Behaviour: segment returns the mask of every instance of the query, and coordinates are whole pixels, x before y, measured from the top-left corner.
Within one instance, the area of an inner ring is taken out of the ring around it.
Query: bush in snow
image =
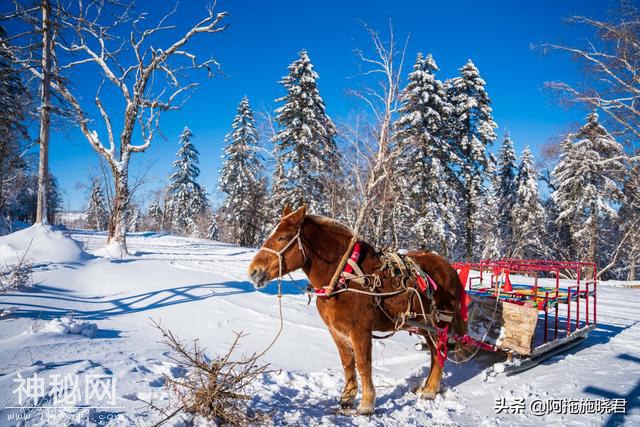
[[[152,408],[166,416],[158,425],[181,413],[189,413],[217,424],[246,425],[262,424],[266,419],[267,414],[250,410],[248,403],[252,397],[249,393],[249,386],[264,374],[270,372],[268,365],[259,363],[260,353],[236,361],[232,360],[232,356],[241,338],[246,335],[238,333],[227,352],[211,360],[204,354],[204,350],[195,340],[192,346],[186,345],[169,330],[165,329],[154,321],[154,326],[163,334],[165,344],[172,350],[171,360],[187,368],[188,374],[178,379],[165,375],[165,385],[172,398],[178,401],[178,408],[161,408],[149,402]]]
[[[32,280],[31,276],[32,264],[26,257],[28,251],[25,251],[22,256],[18,258],[18,263],[11,265],[5,264],[0,267],[0,295],[4,294],[12,290],[32,286]]]

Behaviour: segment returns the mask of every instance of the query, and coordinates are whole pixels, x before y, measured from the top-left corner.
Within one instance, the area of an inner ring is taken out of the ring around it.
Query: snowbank
[[[46,323],[38,332],[46,332],[68,334],[80,334],[91,338],[94,337],[98,329],[96,324],[91,322],[82,321],[69,317],[64,317],[52,320]]]
[[[77,242],[49,226],[38,224],[5,236],[0,237],[0,263],[14,264],[28,251],[27,258],[34,263],[41,263],[54,262],[58,263],[79,261],[82,258],[84,253]]]

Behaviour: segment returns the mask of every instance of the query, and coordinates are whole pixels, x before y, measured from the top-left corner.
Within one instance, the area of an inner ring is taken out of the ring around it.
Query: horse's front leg
[[[429,375],[422,387],[421,387],[416,390],[416,394],[421,398],[430,400],[434,399],[439,391],[443,372],[442,368],[438,362],[436,355],[437,349],[433,342],[432,336],[425,335],[430,351],[431,361]]]
[[[338,349],[345,376],[345,385],[340,400],[340,406],[344,408],[349,408],[353,407],[358,390],[358,386],[356,373],[355,358],[353,349],[349,340],[346,336],[333,328],[328,328]]]
[[[351,344],[354,350],[357,368],[361,378],[363,392],[361,401],[357,409],[358,414],[367,415],[374,413],[375,397],[375,391],[372,379],[372,335],[371,331],[355,330],[350,333]]]

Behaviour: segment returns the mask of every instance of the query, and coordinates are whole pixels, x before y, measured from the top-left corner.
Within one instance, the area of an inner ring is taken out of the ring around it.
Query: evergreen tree
[[[624,152],[621,146],[599,122],[598,115],[594,112],[587,117],[587,123],[575,134],[571,134],[562,142],[562,152],[560,161],[552,173],[556,190],[551,194],[559,212],[557,224],[567,226],[574,254],[582,260],[597,262],[599,245],[602,239],[601,230],[604,223],[617,218],[616,206],[622,199],[621,187],[625,168],[624,161]]]
[[[622,251],[623,255],[620,263],[623,275],[618,275],[623,279],[630,281],[640,279],[640,241],[637,237],[640,226],[640,161],[635,161],[632,165],[623,189],[624,199],[619,214],[620,226],[620,239],[617,240],[623,244]]]
[[[24,144],[28,136],[24,123],[28,102],[27,91],[22,82],[19,71],[13,64],[9,55],[2,51],[0,55],[0,183],[0,214],[4,217],[12,217],[10,206],[15,205],[16,199],[22,196],[15,184],[17,178],[27,173],[28,166],[23,155],[26,148]],[[7,34],[0,25],[0,40],[4,43],[8,43]],[[8,227],[0,227],[0,233],[9,232],[11,228],[9,223]]]
[[[498,185],[496,194],[497,214],[497,222],[499,243],[499,251],[502,256],[510,256],[514,249],[512,236],[513,236],[512,216],[514,207],[516,202],[518,188],[516,180],[517,169],[515,153],[513,143],[508,133],[506,133],[499,153],[497,170],[498,180]]]
[[[512,256],[516,258],[523,258],[527,259],[538,258],[544,253],[545,247],[544,241],[546,217],[545,211],[540,201],[537,178],[538,174],[535,168],[533,156],[529,148],[525,147],[517,173],[516,180],[517,187],[516,192],[516,198],[512,218],[513,243]]]
[[[443,84],[434,77],[438,67],[430,54],[425,58],[419,53],[412,71],[409,75],[409,82],[400,95],[399,117],[394,126],[396,131],[394,137],[399,150],[394,170],[399,202],[395,204],[396,212],[395,218],[401,230],[412,231],[401,237],[406,245],[417,244],[421,247],[436,250],[446,256],[455,240],[457,224],[455,198],[455,189],[451,188],[450,172],[447,168],[447,147],[444,132],[444,124],[451,107],[446,101]],[[417,236],[419,240],[414,242],[413,236]]]
[[[219,240],[219,230],[217,222],[215,216],[215,214],[212,214],[210,220],[207,232],[207,238],[210,240]]]
[[[204,213],[208,205],[206,193],[197,181],[200,172],[199,167],[199,153],[191,141],[193,134],[186,126],[179,138],[180,147],[177,153],[177,158],[173,164],[174,171],[170,178],[170,183],[166,191],[166,209],[169,214],[172,230],[182,234],[188,234],[196,232],[197,218]]]
[[[224,138],[227,145],[224,150],[224,163],[220,172],[219,189],[227,195],[221,207],[220,212],[231,242],[243,246],[253,246],[257,244],[262,228],[263,216],[259,209],[264,203],[266,196],[263,159],[258,150],[259,137],[255,125],[254,117],[247,97],[243,97],[239,105],[232,126],[233,131]]]
[[[497,201],[500,187],[500,181],[498,171],[498,162],[493,154],[490,154],[487,169],[490,185],[489,189],[483,194],[477,215],[479,219],[477,229],[478,245],[481,251],[481,259],[498,259],[504,257],[504,247],[499,225],[499,213],[500,207]]]
[[[164,215],[158,199],[156,199],[150,204],[148,209],[147,216],[149,224],[148,223],[149,228],[153,231],[161,231],[163,226],[163,221]]]
[[[460,70],[461,76],[447,82],[447,91],[448,99],[453,108],[448,125],[450,160],[455,166],[462,198],[464,202],[464,252],[467,259],[473,259],[477,230],[477,221],[481,200],[486,191],[484,184],[489,158],[487,152],[488,147],[493,144],[496,138],[495,130],[497,126],[492,117],[491,101],[485,89],[485,84],[473,62],[469,60]]]
[[[108,218],[108,213],[102,188],[101,183],[99,178],[94,178],[92,181],[92,191],[90,197],[89,203],[85,212],[86,218],[86,224],[92,229],[98,231],[102,231],[106,229]]]
[[[326,113],[324,102],[320,96],[317,84],[318,75],[314,70],[306,51],[302,50],[299,54],[299,58],[288,67],[290,73],[280,81],[288,93],[275,101],[283,104],[276,110],[276,121],[282,129],[274,136],[276,167],[273,183],[273,207],[279,211],[285,203],[289,203],[295,208],[306,202],[310,211],[318,213],[327,213],[329,196],[328,179],[337,168],[337,151],[335,142],[336,128]]]

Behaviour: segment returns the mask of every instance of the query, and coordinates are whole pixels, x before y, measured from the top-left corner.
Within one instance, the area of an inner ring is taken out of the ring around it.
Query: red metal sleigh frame
[[[471,263],[462,262],[453,264],[456,270],[468,265],[475,276],[470,275],[464,285],[469,293],[488,298],[498,298],[502,301],[522,305],[537,306],[540,311],[539,317],[544,318],[544,331],[541,344],[533,345],[531,359],[556,349],[560,350],[574,345],[586,338],[589,331],[595,329],[597,320],[597,268],[595,263],[521,259],[503,259],[499,260],[487,260]],[[526,275],[534,278],[533,286],[521,285],[520,290],[501,289],[498,296],[498,277],[505,277],[508,283],[510,274]],[[538,280],[540,276],[555,279],[555,287],[547,287],[539,286]],[[560,275],[575,277],[574,284],[560,287]],[[562,331],[560,327],[561,311],[565,311],[567,317],[563,319],[564,326]],[[566,310],[561,310],[560,305],[566,305]],[[585,273],[591,277],[584,281]],[[576,306],[572,313],[572,305]]]

